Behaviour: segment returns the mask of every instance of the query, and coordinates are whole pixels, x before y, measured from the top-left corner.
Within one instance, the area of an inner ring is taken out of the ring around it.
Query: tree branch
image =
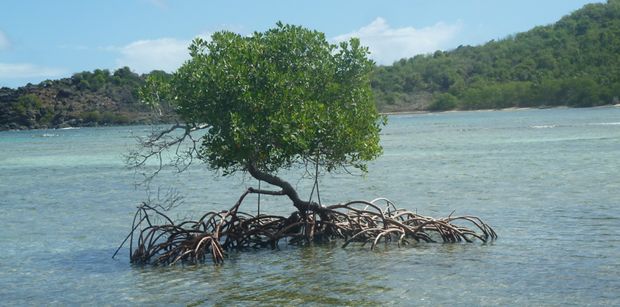
[[[209,129],[209,125],[183,124],[177,123],[168,128],[161,131],[153,131],[148,137],[137,137],[139,145],[137,149],[131,152],[125,157],[126,163],[129,167],[135,169],[137,173],[139,169],[145,167],[149,160],[155,159],[158,165],[155,171],[149,172],[142,172],[144,179],[141,183],[149,183],[165,166],[170,165],[174,166],[178,172],[183,172],[191,165],[193,161],[198,155],[198,151],[200,139],[195,139],[192,133],[200,130]],[[168,151],[175,153],[168,163],[164,163],[164,153]],[[181,134],[176,134],[177,130],[181,130]],[[183,149],[184,145],[188,148]]]
[[[248,162],[247,169],[251,176],[259,180],[264,181],[272,185],[280,187],[282,190],[276,192],[282,194],[272,194],[275,195],[285,195],[289,197],[295,207],[301,212],[305,212],[310,210],[317,211],[321,209],[321,206],[315,202],[307,201],[302,200],[299,196],[297,192],[290,183],[278,177],[265,172],[261,171],[255,166],[253,162]]]
[[[284,191],[285,190],[273,191],[272,190],[256,189],[251,187],[248,189],[250,192],[251,193],[267,195],[280,196],[286,195]]]

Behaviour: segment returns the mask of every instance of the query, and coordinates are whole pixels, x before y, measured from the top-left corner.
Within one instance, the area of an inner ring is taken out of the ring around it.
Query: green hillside
[[[129,68],[125,67],[112,72],[98,69],[92,72],[83,72],[74,74],[71,78],[45,81],[37,85],[30,84],[17,89],[5,88],[0,88],[0,130],[15,129],[54,128],[73,126],[89,126],[149,123],[170,120],[170,116],[166,117],[157,116],[150,108],[140,103],[138,97],[138,91],[145,82],[146,75],[140,75],[133,73]],[[154,74],[166,74],[154,70]]]
[[[461,46],[449,52],[438,51],[434,53],[401,60],[390,66],[378,67],[374,76],[373,84],[379,108],[387,111],[409,110],[490,109],[512,107],[562,106],[585,107],[617,103],[620,96],[620,0],[610,0],[604,4],[590,4],[551,25],[537,27],[529,31],[517,34],[498,41],[492,41],[480,46]]]

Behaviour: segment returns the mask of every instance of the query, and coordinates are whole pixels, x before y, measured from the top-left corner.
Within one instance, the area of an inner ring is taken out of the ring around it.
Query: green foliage
[[[100,122],[102,121],[102,117],[100,113],[101,112],[94,110],[96,111],[93,111],[83,112],[80,116],[82,120],[86,123],[91,123],[95,124]]]
[[[22,115],[26,115],[29,110],[35,110],[42,109],[43,105],[39,97],[33,94],[27,94],[19,97],[17,103],[14,107],[14,109],[18,114]]]
[[[84,123],[95,124],[93,125],[104,124],[104,125],[111,124],[128,124],[130,121],[126,115],[120,114],[115,113],[108,111],[101,112],[97,110],[92,111],[82,112],[80,115],[80,117]]]
[[[617,0],[606,3],[588,5],[552,25],[537,27],[529,31],[476,47],[462,46],[449,52],[438,52],[398,61],[391,66],[379,67],[375,70],[372,81],[373,89],[378,92],[378,105],[398,104],[405,101],[397,101],[401,97],[409,97],[414,93],[431,93],[436,99],[428,108],[433,109],[443,108],[437,99],[447,97],[438,94],[448,93],[457,98],[457,108],[463,109],[498,108],[517,106],[546,106],[563,105],[580,107],[614,103],[614,97],[620,96],[617,85],[620,81],[620,4]]]
[[[429,110],[434,111],[443,111],[455,109],[457,106],[457,98],[449,93],[441,93],[437,95],[436,96],[432,103],[429,107]]]
[[[90,90],[88,91],[97,91],[103,88],[109,81],[110,74],[108,70],[103,70],[97,69],[93,72],[84,71],[86,72],[77,73],[72,76],[73,83],[82,91]]]
[[[141,77],[137,74],[131,71],[129,67],[125,66],[116,70],[110,78],[114,84],[127,86],[134,87],[138,87],[143,85],[143,81]]]
[[[101,91],[114,86],[119,87],[119,86],[123,87],[136,88],[141,87],[144,81],[139,75],[133,72],[127,67],[118,68],[112,75],[108,69],[96,69],[92,72],[86,71],[74,74],[71,78],[73,84],[83,91],[90,91],[94,92]]]
[[[114,113],[109,111],[106,111],[101,114],[101,122],[105,124],[125,124],[129,123],[129,119],[126,115]]]
[[[513,107],[527,107],[530,102],[531,90],[531,82],[523,81],[511,81],[503,83],[477,83],[468,88],[461,93],[461,101],[460,108],[468,110],[483,109],[497,109]]]
[[[272,173],[297,163],[315,161],[328,170],[349,165],[365,170],[365,161],[373,159],[381,153],[379,134],[382,117],[376,111],[370,86],[370,75],[374,64],[367,58],[368,52],[355,38],[338,46],[328,43],[323,33],[299,27],[278,23],[277,27],[248,37],[225,31],[213,34],[211,42],[196,38],[190,46],[191,59],[168,79],[153,76],[141,94],[147,100],[162,99],[170,102],[183,121],[190,123],[211,125],[203,139],[200,151],[201,157],[214,169],[221,169],[226,174],[247,169],[250,164],[256,166],[259,170]]]
[[[153,71],[145,77],[145,82],[143,86],[139,88],[138,92],[140,97],[142,97],[142,102],[152,108],[161,112],[162,108],[169,109],[170,105],[169,98],[165,96],[171,92],[170,85],[171,75],[159,70]]]
[[[33,121],[40,124],[45,125],[49,124],[54,116],[52,108],[48,105],[44,105],[40,98],[34,94],[26,94],[19,97],[16,103],[13,107],[14,112],[16,113],[18,117],[22,118],[22,121]]]

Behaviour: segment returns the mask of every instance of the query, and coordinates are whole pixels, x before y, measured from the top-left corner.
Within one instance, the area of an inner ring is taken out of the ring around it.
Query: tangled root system
[[[176,223],[160,210],[145,203],[139,206],[133,220],[132,230],[117,251],[129,240],[130,248],[130,262],[138,264],[169,265],[180,263],[200,263],[209,259],[217,264],[224,262],[226,251],[256,248],[277,248],[278,244],[284,240],[291,244],[303,244],[311,242],[325,242],[333,240],[343,240],[342,248],[355,243],[365,245],[370,244],[371,251],[381,242],[395,242],[399,247],[414,242],[440,242],[449,243],[482,241],[487,242],[497,238],[496,232],[479,218],[474,216],[450,216],[438,219],[421,215],[404,209],[398,209],[389,200],[381,198],[370,201],[353,201],[321,208],[317,210],[304,212],[296,211],[288,217],[273,215],[253,215],[239,211],[240,206],[247,195],[253,191],[247,190],[231,209],[219,212],[212,211],[205,214],[197,220],[184,221]],[[163,221],[163,224],[157,224],[153,221]]]

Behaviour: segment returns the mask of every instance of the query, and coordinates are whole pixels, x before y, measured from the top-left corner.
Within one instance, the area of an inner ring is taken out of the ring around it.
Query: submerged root
[[[413,242],[440,242],[449,243],[482,241],[487,242],[496,239],[497,235],[493,229],[476,216],[450,216],[440,219],[428,217],[403,209],[398,209],[387,199],[381,198],[370,201],[356,201],[324,207],[302,214],[296,211],[289,217],[270,215],[255,216],[238,210],[243,200],[252,190],[250,189],[243,194],[239,200],[230,210],[218,212],[207,212],[198,220],[175,223],[161,211],[145,203],[139,206],[133,221],[132,230],[120,247],[128,240],[130,245],[130,262],[138,264],[169,265],[180,263],[199,263],[211,259],[215,264],[223,263],[225,251],[255,248],[276,248],[281,241],[285,240],[292,244],[302,244],[312,242],[322,242],[340,239],[344,241],[342,248],[354,243],[369,244],[372,251],[380,242],[395,242],[400,246]],[[162,225],[154,224],[155,220],[165,221]]]

